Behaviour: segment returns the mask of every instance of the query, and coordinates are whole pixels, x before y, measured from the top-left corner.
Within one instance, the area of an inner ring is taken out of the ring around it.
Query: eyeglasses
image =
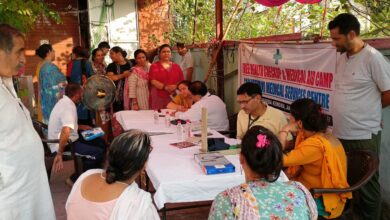
[[[255,96],[252,97],[246,100],[238,101],[236,102],[240,105],[245,105],[249,103],[254,97],[255,99]]]

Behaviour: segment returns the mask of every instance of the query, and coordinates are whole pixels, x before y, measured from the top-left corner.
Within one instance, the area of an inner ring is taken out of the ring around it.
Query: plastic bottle
[[[179,119],[177,126],[177,136],[178,140],[183,140],[184,138],[184,129],[183,125],[182,125],[180,120]]]
[[[165,127],[170,127],[170,117],[169,112],[166,112],[165,119]]]
[[[153,114],[154,120],[154,124],[158,124],[158,117],[159,119],[158,112],[156,111],[154,111],[154,116]]]
[[[186,123],[185,137],[188,138],[192,137],[192,129],[190,120],[187,120]]]

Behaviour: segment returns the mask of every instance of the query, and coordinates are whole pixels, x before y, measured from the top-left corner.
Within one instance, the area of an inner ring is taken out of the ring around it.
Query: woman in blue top
[[[84,85],[89,77],[93,75],[93,71],[92,66],[89,60],[89,53],[87,49],[79,46],[75,46],[72,51],[74,58],[71,65],[70,76],[69,81],[73,83],[78,83],[76,84]],[[77,111],[78,119],[79,124],[92,125],[93,120],[94,116],[92,111],[91,113],[84,104],[80,103],[77,107]]]
[[[220,219],[294,219],[298,220],[313,219],[317,219],[317,209],[314,200],[306,188],[300,183],[291,181],[287,182],[276,181],[281,173],[283,161],[282,147],[278,139],[272,132],[261,126],[253,126],[245,135],[242,141],[242,147],[240,155],[240,162],[245,173],[245,183],[227,190],[217,195],[213,203],[209,216],[209,220]]]
[[[40,67],[38,74],[39,86],[39,102],[40,106],[38,107],[42,114],[42,122],[48,125],[50,114],[54,106],[61,97],[62,99],[63,91],[67,83],[65,75],[59,70],[57,66],[52,63],[55,58],[55,52],[50,44],[42,44],[36,51],[36,55],[43,59],[43,63]]]
[[[89,60],[88,61],[89,55],[89,53],[87,49],[79,46],[77,46],[73,48],[72,52],[75,58],[72,62],[72,67],[70,71],[70,82],[75,83],[82,85],[86,82],[86,79],[93,75],[93,71],[92,66]]]

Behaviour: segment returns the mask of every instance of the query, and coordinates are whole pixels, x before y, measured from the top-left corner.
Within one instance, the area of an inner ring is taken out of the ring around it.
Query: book
[[[182,142],[173,143],[169,144],[175,147],[177,147],[181,149],[184,148],[193,147],[191,146],[195,146],[197,145],[191,142],[185,141]]]
[[[203,153],[195,154],[194,157],[195,161],[199,164],[203,172],[208,175],[214,174],[227,173],[231,173],[235,172],[235,167],[223,154],[214,152],[215,153]]]
[[[84,140],[89,141],[102,136],[105,134],[101,127],[95,127],[95,128],[88,130],[82,131],[81,134],[83,136]]]

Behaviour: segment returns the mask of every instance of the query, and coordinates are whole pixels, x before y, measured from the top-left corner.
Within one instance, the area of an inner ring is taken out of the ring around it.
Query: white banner
[[[263,101],[274,107],[289,113],[291,103],[296,100],[302,98],[309,98],[322,105],[323,113],[329,115],[329,121],[331,121],[330,115],[331,107],[332,91],[334,87],[333,81],[336,70],[336,50],[329,44],[307,44],[303,45],[281,44],[255,44],[241,43],[239,50],[239,81],[240,85],[245,82],[253,82],[261,86],[263,94]]]

